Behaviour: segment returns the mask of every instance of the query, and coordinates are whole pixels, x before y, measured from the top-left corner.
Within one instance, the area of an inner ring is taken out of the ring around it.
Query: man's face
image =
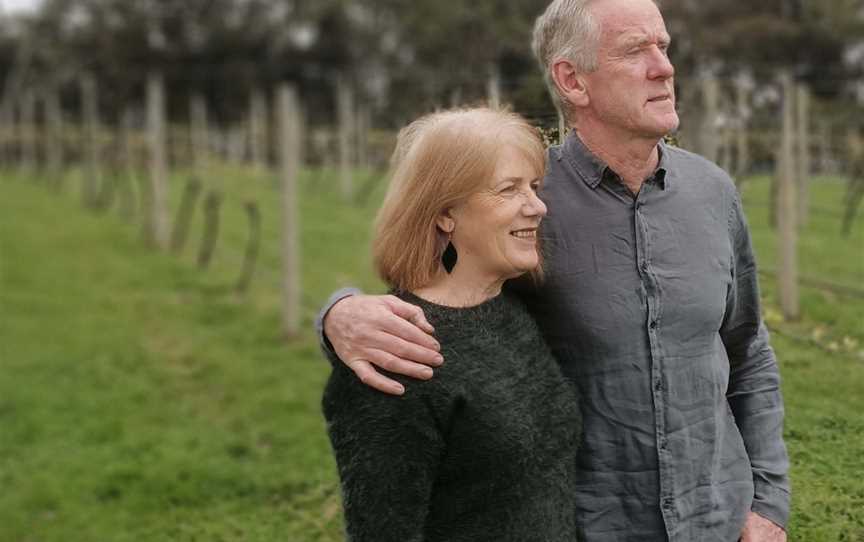
[[[589,98],[587,114],[608,128],[632,137],[645,138],[659,138],[677,128],[679,120],[676,112],[673,81],[674,69],[667,56],[670,39],[660,12],[651,0],[601,0],[592,4],[592,13],[601,30],[596,71],[582,75]]]

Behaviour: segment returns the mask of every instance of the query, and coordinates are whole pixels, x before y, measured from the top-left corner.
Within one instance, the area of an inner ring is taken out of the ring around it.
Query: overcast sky
[[[5,13],[9,13],[13,12],[31,10],[35,9],[41,2],[41,0],[0,0],[0,10]]]

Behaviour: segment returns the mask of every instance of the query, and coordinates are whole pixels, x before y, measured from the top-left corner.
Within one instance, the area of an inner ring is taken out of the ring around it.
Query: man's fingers
[[[368,361],[378,367],[387,371],[417,379],[424,380],[432,378],[433,372],[431,368],[426,365],[405,360],[381,350],[370,350],[367,354]]]
[[[386,301],[396,315],[410,322],[428,334],[434,334],[434,327],[427,321],[421,308],[406,302],[394,296],[386,296]]]
[[[382,375],[375,370],[371,363],[365,360],[357,359],[346,363],[346,365],[354,371],[357,376],[364,384],[384,393],[395,395],[402,395],[405,391],[404,387],[398,382]]]
[[[403,339],[401,337],[384,333],[380,336],[384,343],[380,346],[371,346],[389,353],[405,362],[411,362],[418,363],[434,367],[440,366],[443,362],[443,358],[439,352],[416,344]]]
[[[414,325],[401,318],[393,318],[389,317],[381,321],[382,330],[394,338],[392,343],[383,345],[385,350],[400,357],[429,365],[438,366],[444,361],[439,352],[440,344],[431,336],[422,331]]]

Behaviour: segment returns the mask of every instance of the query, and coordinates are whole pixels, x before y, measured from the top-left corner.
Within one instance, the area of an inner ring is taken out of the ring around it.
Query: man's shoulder
[[[710,160],[698,154],[679,147],[666,144],[663,148],[664,157],[663,163],[667,168],[667,175],[671,174],[680,182],[697,184],[703,186],[707,184],[725,192],[735,192],[735,184],[729,173]]]

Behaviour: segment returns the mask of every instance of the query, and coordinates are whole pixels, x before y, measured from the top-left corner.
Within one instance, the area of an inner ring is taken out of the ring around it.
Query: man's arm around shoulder
[[[341,289],[332,295],[316,320],[316,325],[322,350],[331,362],[341,360],[366,384],[385,393],[400,395],[405,391],[403,385],[377,372],[376,367],[395,373],[419,379],[432,378],[432,367],[440,366],[443,360],[440,354],[440,346],[433,336],[434,330],[418,307],[391,295],[364,296],[357,289]]]

